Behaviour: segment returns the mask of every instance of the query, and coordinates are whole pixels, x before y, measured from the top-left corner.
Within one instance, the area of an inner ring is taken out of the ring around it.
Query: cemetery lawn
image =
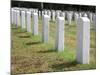
[[[51,21],[50,21],[49,25],[50,33],[49,38],[49,42],[47,43],[42,43],[42,23],[40,18],[39,20],[39,35],[35,36],[34,36],[30,33],[21,30],[21,27],[15,28],[15,26],[11,26],[11,71],[12,75],[28,73],[32,73],[49,72],[69,71],[80,70],[84,70],[95,69],[96,67],[96,35],[95,29],[91,29],[90,46],[90,64],[78,64],[76,61],[76,26],[74,22],[72,24],[74,25],[68,25],[66,21],[65,26],[65,47],[64,52],[57,52],[54,47],[55,47],[55,34],[56,26],[55,22]]]

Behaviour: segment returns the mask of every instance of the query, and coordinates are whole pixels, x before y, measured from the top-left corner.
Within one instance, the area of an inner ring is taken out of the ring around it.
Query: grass
[[[35,36],[32,35],[32,34],[25,31],[21,30],[21,27],[15,28],[13,27],[15,26],[11,26],[11,40],[12,44],[11,49],[11,74],[13,75],[27,73],[37,73],[44,72],[67,71],[82,70],[95,69],[96,67],[96,45],[95,41],[96,38],[95,33],[96,35],[95,29],[91,29],[90,46],[90,64],[78,64],[75,59],[76,59],[76,26],[73,20],[72,25],[68,25],[66,20],[65,27],[65,46],[64,52],[57,52],[55,49],[55,34],[56,26],[55,22],[51,21],[50,20],[49,27],[50,27],[49,30],[49,39],[48,43],[43,43],[42,40],[42,31],[41,33],[42,27],[42,22],[40,18],[39,20],[39,35]]]

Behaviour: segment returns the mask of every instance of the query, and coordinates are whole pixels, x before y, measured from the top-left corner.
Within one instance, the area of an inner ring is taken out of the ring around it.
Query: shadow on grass
[[[30,36],[26,35],[27,36],[23,35],[25,36],[19,36],[19,38],[30,38]]]
[[[18,34],[22,33],[20,34],[25,33],[26,33],[26,31],[17,31],[14,33]]]
[[[38,42],[29,42],[25,44],[27,45],[31,45],[43,43],[40,41],[36,41]]]
[[[77,64],[77,62],[75,61],[71,61],[73,62],[69,62],[57,63],[52,65],[51,68],[58,71],[63,70],[65,68],[75,67]]]
[[[57,52],[56,50],[52,49],[53,50],[49,49],[51,50],[39,51],[37,52],[40,53],[46,53]]]
[[[96,29],[92,27],[91,26],[91,30],[96,31]]]
[[[55,23],[55,21],[51,20],[50,21],[50,22]]]
[[[64,25],[68,26],[70,24],[67,23]]]

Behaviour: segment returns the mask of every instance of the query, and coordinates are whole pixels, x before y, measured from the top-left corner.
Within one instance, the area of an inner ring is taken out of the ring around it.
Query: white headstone
[[[83,14],[79,13],[79,17],[82,17],[82,15]]]
[[[87,14],[85,12],[84,17],[87,17]]]
[[[47,16],[48,14],[51,20],[51,11],[49,9],[47,12]]]
[[[26,16],[25,13],[26,15],[25,11],[21,11],[21,25],[22,29],[26,29]]]
[[[15,9],[11,8],[11,24],[14,24],[14,10]]]
[[[47,15],[43,15],[42,20],[42,41],[46,43],[47,41],[48,43],[49,37],[49,16]]]
[[[75,22],[77,26],[77,21],[79,17],[78,13],[75,13],[74,18],[75,16]]]
[[[56,11],[56,18],[59,17],[60,17],[60,12],[58,11]]]
[[[89,13],[90,22],[92,23],[92,13]]]
[[[55,45],[56,49],[60,52],[60,51],[64,51],[64,17],[57,17],[56,22],[57,20],[56,24],[57,28],[56,26],[56,38]]]
[[[93,27],[96,28],[96,14],[93,14]]]
[[[70,26],[72,19],[72,15],[74,15],[70,12],[67,12],[67,17],[68,23]]]
[[[52,11],[52,20],[55,21],[55,11]]]
[[[14,11],[14,25],[17,25],[17,14],[15,8]]]
[[[32,16],[32,20],[33,18],[32,23],[32,27],[33,25],[32,30],[32,34],[34,35],[38,35],[38,14],[37,13],[33,13]]]
[[[26,21],[27,25],[26,23],[27,27],[27,32],[31,32],[31,12],[29,11],[27,11],[27,15],[26,19],[27,23]]]
[[[28,8],[28,11],[33,12],[35,10],[32,8]]]
[[[38,16],[41,17],[41,11],[39,11]]]
[[[22,25],[20,23],[20,11],[18,10],[16,10],[17,18],[17,26],[18,26]]]
[[[90,20],[86,17],[80,17],[79,19],[78,17],[77,30],[77,50],[76,54],[77,52],[76,56],[77,62],[83,64],[89,64],[89,57],[90,43]]]
[[[87,15],[86,12],[82,11],[81,12],[81,16],[83,17]]]
[[[56,18],[62,16],[62,14],[61,10],[56,10]],[[60,15],[60,13],[61,13],[61,14]]]
[[[65,19],[65,12],[61,12],[61,17],[64,17]]]
[[[42,11],[42,17],[44,15],[44,11]]]
[[[47,10],[44,11],[45,15],[47,15]]]
[[[35,9],[35,13],[38,13],[38,9]]]

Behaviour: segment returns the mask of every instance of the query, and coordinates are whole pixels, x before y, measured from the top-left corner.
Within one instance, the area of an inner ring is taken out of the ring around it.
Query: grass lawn
[[[90,34],[91,34],[90,41],[90,64],[78,64],[76,61],[76,26],[73,20],[72,25],[69,26],[66,21],[65,26],[65,47],[64,52],[57,52],[55,49],[55,34],[56,26],[55,22],[51,21],[50,20],[49,27],[50,34],[49,37],[49,42],[47,43],[43,43],[42,40],[42,22],[40,18],[39,21],[39,35],[35,36],[32,35],[32,34],[25,31],[21,30],[21,27],[16,28],[13,26],[11,26],[11,58],[11,71],[12,75],[27,73],[33,73],[48,72],[69,71],[78,70],[82,70],[95,69],[96,67],[96,35],[95,29],[91,29]]]

